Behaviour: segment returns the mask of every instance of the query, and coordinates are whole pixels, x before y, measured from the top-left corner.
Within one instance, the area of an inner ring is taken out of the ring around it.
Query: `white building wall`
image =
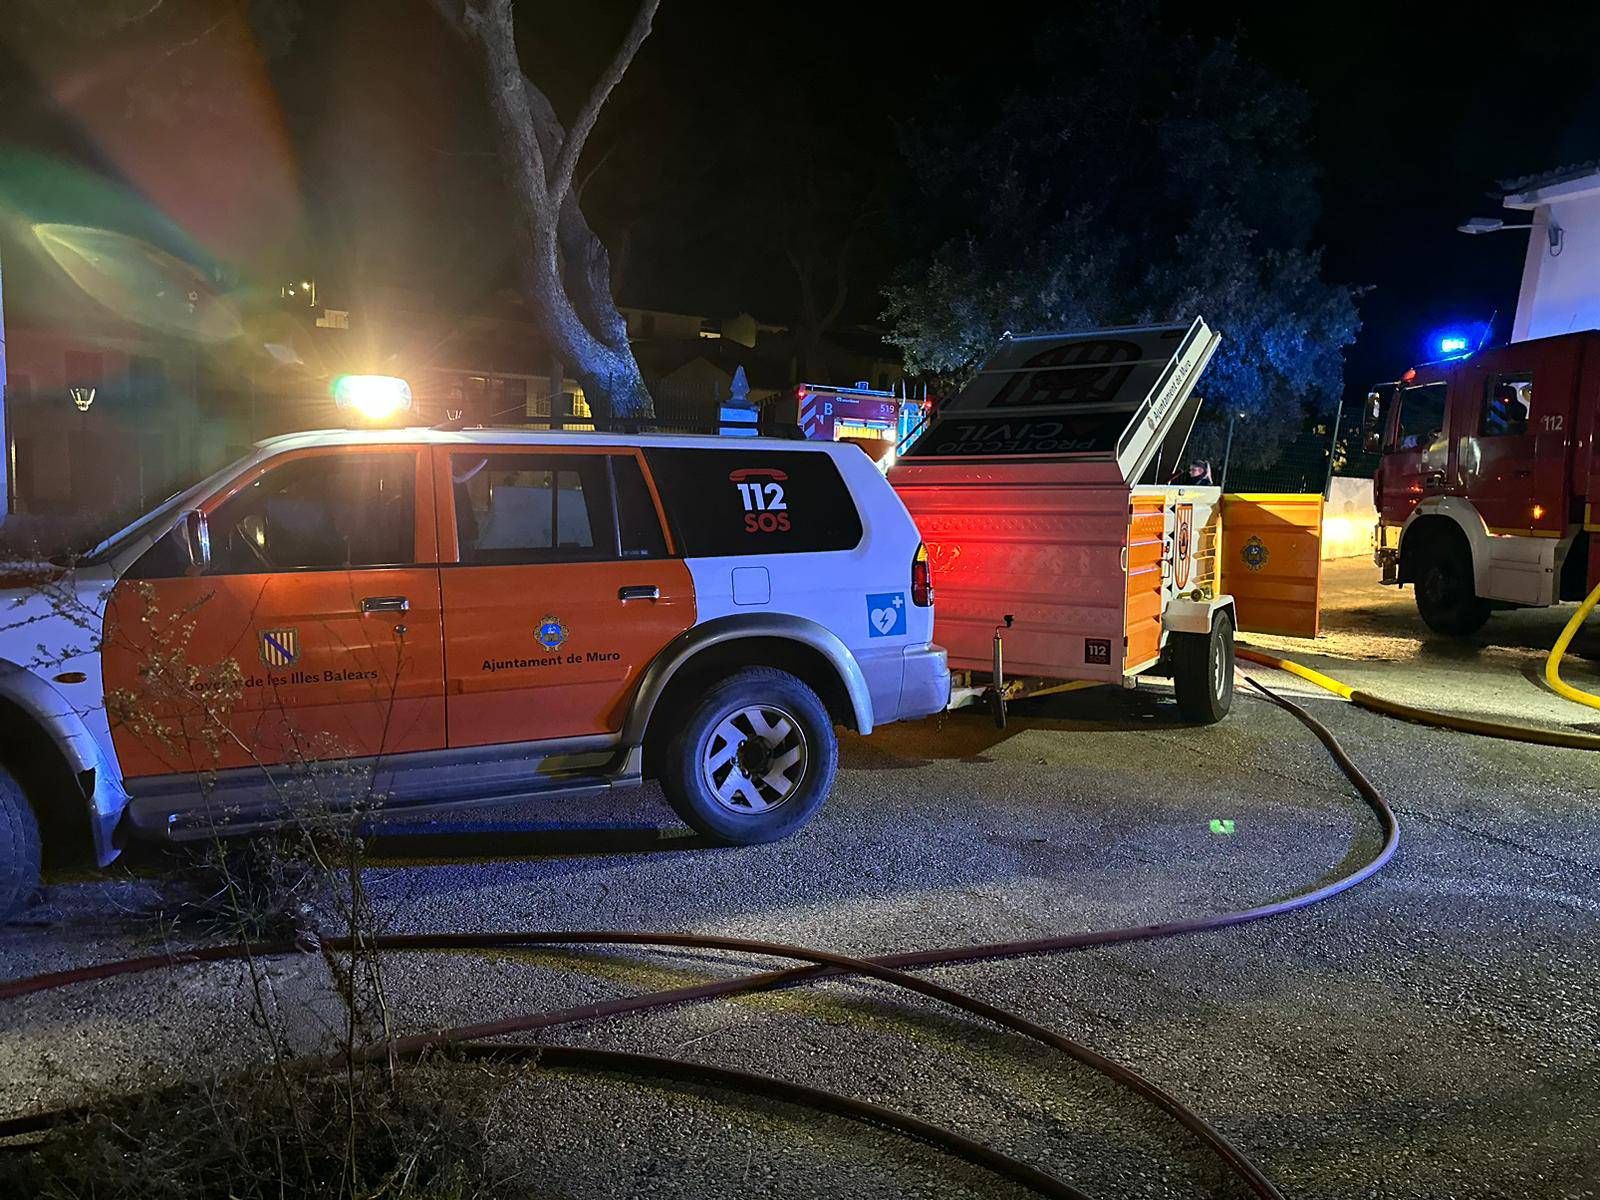
[[[1519,341],[1600,327],[1600,173],[1506,197],[1506,207],[1530,213],[1534,227],[1530,233],[1512,339]],[[1559,246],[1552,247],[1549,231],[1553,224],[1560,231]]]

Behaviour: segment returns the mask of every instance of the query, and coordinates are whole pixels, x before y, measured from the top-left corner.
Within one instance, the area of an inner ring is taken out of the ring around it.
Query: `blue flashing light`
[[[1447,335],[1439,338],[1439,351],[1446,356],[1462,354],[1468,350],[1469,342],[1465,337],[1458,335]]]

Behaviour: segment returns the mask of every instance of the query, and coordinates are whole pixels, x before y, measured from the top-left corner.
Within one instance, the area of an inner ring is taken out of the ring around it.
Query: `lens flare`
[[[83,226],[47,223],[32,226],[35,237],[48,255],[84,293],[121,318],[137,325],[208,342],[223,342],[237,337],[244,329],[234,304],[195,266],[138,238],[106,229]]]

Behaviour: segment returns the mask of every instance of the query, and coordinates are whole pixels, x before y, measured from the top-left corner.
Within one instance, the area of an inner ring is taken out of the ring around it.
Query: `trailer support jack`
[[[992,663],[992,683],[988,696],[990,709],[996,728],[1002,730],[1006,728],[1007,721],[1006,688],[1003,671],[1003,631],[1010,628],[1013,623],[1013,614],[1005,614],[1001,623],[995,626],[993,638]]]

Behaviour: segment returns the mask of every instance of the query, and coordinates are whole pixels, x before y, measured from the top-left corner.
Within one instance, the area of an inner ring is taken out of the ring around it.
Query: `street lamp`
[[[1535,223],[1508,225],[1500,218],[1473,217],[1457,227],[1458,232],[1471,235],[1479,235],[1507,231],[1526,231],[1536,228]],[[1545,226],[1551,254],[1559,254],[1564,238],[1564,230],[1552,221]]]

